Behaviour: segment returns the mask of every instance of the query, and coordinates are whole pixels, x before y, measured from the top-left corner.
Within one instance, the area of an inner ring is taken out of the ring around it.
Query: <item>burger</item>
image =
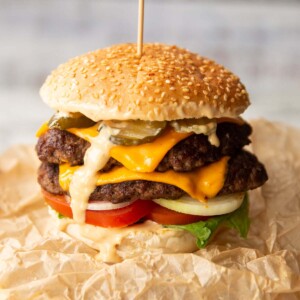
[[[236,230],[242,237],[246,237],[249,227],[247,191],[259,187],[265,183],[268,177],[264,167],[253,154],[242,148],[250,143],[251,126],[239,116],[250,104],[248,94],[237,76],[213,61],[178,47],[161,44],[144,44],[142,57],[136,54],[136,44],[121,44],[98,50],[76,57],[61,65],[49,75],[40,91],[42,99],[56,112],[37,132],[38,139],[36,150],[41,163],[38,173],[38,181],[50,212],[56,219],[61,229],[99,251],[99,257],[104,261],[113,262],[149,252],[164,253],[180,253],[191,252],[206,246],[220,226],[227,226]]]

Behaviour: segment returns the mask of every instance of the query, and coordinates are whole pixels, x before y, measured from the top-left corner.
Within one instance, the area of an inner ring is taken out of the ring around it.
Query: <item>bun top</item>
[[[215,62],[181,48],[160,44],[144,44],[142,57],[137,56],[136,44],[121,44],[98,50],[76,57],[61,65],[49,75],[40,92],[43,99],[49,106],[56,110],[66,112],[80,112],[95,121],[111,119],[121,120],[136,119],[153,121],[158,120],[172,120],[188,118],[238,117],[250,104],[247,92],[237,76]]]

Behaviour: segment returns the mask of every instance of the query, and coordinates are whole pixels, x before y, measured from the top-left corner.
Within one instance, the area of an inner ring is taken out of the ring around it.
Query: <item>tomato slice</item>
[[[149,219],[163,225],[183,225],[192,223],[207,219],[207,217],[202,216],[198,216],[181,213],[166,208],[154,203],[153,207],[151,211],[147,216],[147,219]]]
[[[107,228],[116,228],[125,227],[133,224],[143,218],[148,219],[163,225],[182,225],[196,222],[207,219],[208,217],[191,215],[177,212],[161,206],[149,200],[138,200],[133,203],[125,207],[119,209],[98,211],[90,210],[86,210],[86,223]],[[58,195],[52,194],[42,189],[42,192],[46,202],[50,206],[56,211],[67,217],[71,218],[73,217],[71,208],[64,195]]]
[[[86,210],[86,223],[98,226],[109,228],[116,228],[125,227],[129,225],[134,224],[142,218],[149,214],[154,204],[152,201],[138,200],[133,203],[125,207],[117,209],[111,210],[98,211]],[[63,215],[67,217],[72,218],[72,211],[70,205],[66,200],[66,197],[62,195],[55,195],[42,190],[45,200],[52,208]]]

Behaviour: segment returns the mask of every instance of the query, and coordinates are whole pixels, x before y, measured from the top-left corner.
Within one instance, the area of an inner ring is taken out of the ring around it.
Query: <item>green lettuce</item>
[[[220,225],[224,225],[230,228],[232,228],[238,231],[241,237],[246,238],[247,236],[250,224],[250,220],[248,214],[249,200],[246,192],[242,205],[238,209],[230,213],[224,215],[212,217],[204,221],[200,221],[198,222],[185,225],[166,225],[165,227],[171,228],[175,228],[184,230],[188,231],[192,234],[197,238],[197,246],[200,248],[204,248],[207,244],[214,233]]]

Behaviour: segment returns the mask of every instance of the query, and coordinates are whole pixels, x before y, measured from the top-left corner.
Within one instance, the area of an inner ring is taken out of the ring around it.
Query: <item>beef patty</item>
[[[137,199],[142,199],[149,200],[158,198],[175,199],[187,194],[182,190],[175,186],[163,183],[139,180],[98,186],[90,196],[90,200],[109,201],[113,203],[117,203]],[[228,163],[228,167],[226,179],[223,187],[217,195],[221,195],[245,191],[256,188],[264,184],[268,177],[264,167],[253,154],[242,150],[237,153],[234,157],[231,157]],[[38,180],[41,186],[47,191],[54,194],[63,194],[65,193],[61,188],[58,182],[58,165],[44,162],[39,169]]]
[[[247,124],[240,125],[232,123],[221,123],[218,124],[216,133],[220,141],[220,146],[216,147],[210,144],[206,135],[200,134],[191,136],[176,144],[165,156],[158,166],[156,171],[163,172],[172,169],[177,172],[190,171],[196,168],[218,160],[224,156],[232,156],[244,146],[250,143],[249,136],[251,133],[251,127]],[[86,151],[90,146],[90,143],[78,137],[71,133],[57,129],[51,129],[39,138],[36,148],[39,159],[43,162],[58,164],[67,162],[73,165],[79,165],[83,164],[83,158]],[[112,157],[110,159],[102,171],[109,171],[112,167],[122,165]]]

